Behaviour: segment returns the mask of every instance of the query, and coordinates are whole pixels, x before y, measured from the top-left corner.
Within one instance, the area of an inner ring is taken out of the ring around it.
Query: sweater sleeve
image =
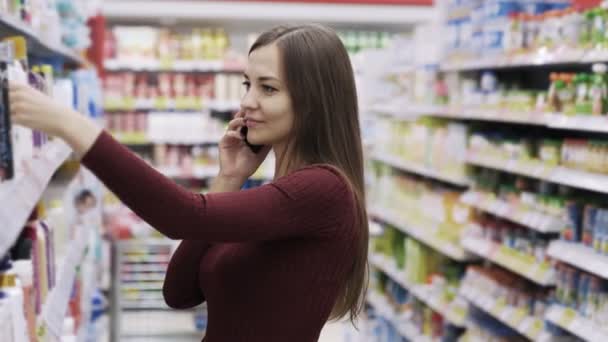
[[[172,239],[188,239],[205,241],[209,243],[277,240],[292,237],[328,234],[344,225],[343,219],[353,212],[352,193],[344,179],[331,167],[313,166],[301,169],[272,183],[252,189],[225,193],[197,194],[183,188],[161,174],[111,137],[107,132],[103,132],[81,161],[88,168],[133,211],[157,230]]]
[[[175,309],[187,309],[201,304],[205,299],[204,294],[199,285],[199,272],[201,260],[210,247],[209,243],[195,240],[184,240],[180,244],[171,258],[166,274],[163,286],[163,296],[168,306]]]

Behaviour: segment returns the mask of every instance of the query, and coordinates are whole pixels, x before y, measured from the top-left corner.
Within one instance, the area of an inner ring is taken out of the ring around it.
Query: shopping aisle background
[[[248,47],[257,32],[283,21],[320,21],[337,28],[355,66],[366,158],[371,276],[361,336],[354,336],[344,324],[330,324],[323,330],[322,341],[368,341],[387,342],[448,340],[453,341],[608,341],[608,123],[608,1],[580,0],[443,0],[431,6],[378,4],[371,6],[348,4],[267,3],[210,1],[197,2],[116,0],[103,2],[101,17],[94,1],[73,0],[0,2],[0,71],[0,90],[6,95],[5,80],[27,82],[92,118],[158,170],[192,191],[204,191],[217,170],[217,142],[239,103],[241,77]],[[9,125],[6,103],[0,101],[0,302],[0,331],[7,332],[7,342],[20,341],[27,332],[43,341],[50,333],[64,340],[97,341],[102,334],[166,334],[157,340],[198,340],[206,321],[203,313],[169,311],[162,298],[162,281],[174,242],[162,237],[127,209],[73,159],[66,144],[35,131]],[[244,187],[257,187],[272,178],[272,156]],[[108,324],[114,319],[123,324],[118,328]]]

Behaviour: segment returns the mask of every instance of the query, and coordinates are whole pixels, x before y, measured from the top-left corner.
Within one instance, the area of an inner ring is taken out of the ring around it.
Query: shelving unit
[[[372,158],[377,161],[381,162],[401,170],[412,173],[442,181],[459,186],[466,187],[471,183],[464,177],[457,175],[453,175],[437,170],[423,166],[418,163],[406,161],[386,153],[375,153]]]
[[[523,206],[518,206],[512,205],[507,202],[498,199],[492,194],[475,191],[470,191],[463,194],[460,201],[477,209],[522,225],[530,228],[542,233],[558,233],[568,224],[560,218],[544,213],[529,209]]]
[[[32,55],[40,57],[58,57],[63,59],[69,64],[80,66],[85,65],[86,63],[85,59],[59,42],[49,42],[42,38],[41,35],[33,31],[29,26],[18,19],[6,14],[0,14],[0,33],[4,36],[21,35],[27,38],[28,50]]]
[[[399,318],[399,314],[391,307],[385,297],[375,292],[370,292],[367,297],[367,302],[375,309],[378,314],[393,323],[393,324],[401,336],[411,341],[432,342],[429,338],[418,333],[416,327],[411,323],[407,317]]]
[[[538,161],[526,161],[510,160],[484,156],[478,156],[473,153],[469,153],[467,160],[470,164],[494,169],[530,177],[568,186],[575,188],[604,193],[608,193],[608,175],[599,174],[556,166],[547,165]]]
[[[548,250],[548,255],[552,258],[569,264],[608,280],[608,256],[599,253],[591,248],[578,243],[575,243],[557,240],[551,243]]]
[[[547,321],[558,326],[587,341],[594,342],[600,342],[608,340],[608,331],[605,326],[605,324],[601,324],[581,315],[572,309],[557,305],[552,305],[549,309],[545,317]]]
[[[506,304],[503,299],[499,299],[487,296],[464,284],[461,287],[461,295],[467,299],[471,303],[518,332],[530,340],[535,341],[543,335],[544,323],[542,319],[535,318],[527,315],[523,309],[517,309]]]
[[[178,72],[201,73],[242,73],[244,70],[244,66],[233,63],[229,63],[219,60],[185,60],[163,61],[151,59],[149,60],[125,60],[112,59],[104,61],[104,68],[108,71],[132,71],[143,72],[147,71],[152,72]]]
[[[0,184],[0,203],[4,203],[0,208],[0,217],[3,227],[2,237],[0,240],[0,255],[4,255],[13,244],[18,237],[22,229],[47,186],[52,176],[55,172],[68,157],[72,150],[62,141],[57,140],[45,145],[39,156],[27,161],[25,167],[26,173],[23,177],[9,181]]]
[[[471,237],[466,237],[461,241],[464,248],[471,252],[481,256],[485,259],[489,260],[542,286],[549,286],[555,284],[554,273],[551,267],[548,263],[539,263],[532,256],[526,255],[510,248],[492,242],[477,238]]]
[[[372,254],[369,259],[371,264],[382,271],[421,301],[427,305],[432,309],[444,317],[453,325],[457,327],[465,327],[465,322],[467,314],[467,307],[459,306],[457,302],[452,303],[439,299],[437,294],[432,292],[429,286],[420,284],[413,284],[408,282],[404,271],[398,269],[393,261],[381,255]]]
[[[374,207],[367,210],[370,214],[378,219],[396,227],[403,232],[424,243],[443,254],[455,260],[462,261],[471,260],[472,256],[461,247],[452,241],[448,241],[433,233],[434,229],[428,226],[422,227],[405,222],[403,218],[382,208]]]

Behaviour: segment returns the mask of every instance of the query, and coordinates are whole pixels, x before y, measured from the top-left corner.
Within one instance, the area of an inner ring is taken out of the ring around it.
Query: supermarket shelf
[[[188,141],[182,140],[182,141],[162,139],[129,139],[123,138],[118,135],[115,135],[117,139],[121,144],[133,146],[142,146],[165,145],[178,145],[189,146],[212,145],[218,145],[220,139],[209,139],[193,141]]]
[[[542,286],[549,286],[555,283],[554,272],[549,264],[542,264],[535,261],[534,257],[526,255],[505,246],[478,238],[472,237],[466,237],[461,241],[464,248],[493,262]]]
[[[161,255],[126,255],[121,257],[121,261],[129,263],[130,262],[135,262],[156,263],[167,263],[171,260],[169,255],[159,256]]]
[[[471,107],[454,107],[431,105],[409,104],[405,104],[400,106],[384,106],[372,107],[372,110],[378,112],[390,115],[396,118],[400,118],[410,120],[416,119],[420,116],[433,116],[452,119],[485,121],[490,122],[519,124],[524,125],[543,126],[551,129],[555,129],[601,133],[608,133],[608,117],[604,116],[593,116],[585,114],[567,115],[556,113],[528,112],[516,112],[506,109],[487,109]]]
[[[428,286],[413,284],[406,280],[406,276],[404,271],[400,271],[396,266],[394,261],[387,258],[381,255],[375,254],[371,254],[369,260],[371,264],[379,269],[421,301],[423,302],[436,312],[439,313],[449,321],[453,325],[457,327],[465,327],[465,322],[467,314],[466,310],[467,309],[449,305],[452,303],[442,301],[438,298],[430,293]]]
[[[470,181],[464,177],[452,175],[430,168],[422,166],[418,163],[406,161],[402,159],[386,153],[377,152],[373,156],[373,160],[379,161],[396,168],[404,171],[409,172],[439,180],[456,185],[466,187],[470,185]]]
[[[443,63],[440,68],[444,71],[468,71],[486,69],[493,69],[514,68],[547,66],[569,64],[576,64],[585,65],[600,60],[605,60],[607,56],[602,56],[590,51],[580,50],[562,51],[553,53],[542,49],[537,52],[510,56],[495,56],[488,58],[483,58],[466,60],[459,62]]]
[[[379,315],[390,321],[397,330],[401,336],[410,341],[431,342],[429,338],[423,335],[419,334],[417,328],[412,324],[410,319],[400,319],[398,314],[389,304],[385,297],[376,292],[370,291],[367,296],[367,302],[373,307],[374,307]]]
[[[590,319],[581,315],[572,309],[557,305],[552,305],[547,312],[545,316],[546,320],[579,337],[587,341],[594,342],[603,342],[608,341],[608,329],[605,328],[605,325],[597,324]]]
[[[163,309],[168,310],[170,309],[164,301],[165,300],[159,300],[137,301],[133,301],[124,299],[121,304],[121,308],[126,309]]]
[[[461,197],[462,202],[475,208],[533,229],[542,233],[558,233],[568,224],[558,217],[533,210],[530,210],[522,206],[514,206],[503,200],[496,199],[494,195],[490,193],[486,193],[475,191],[470,191],[463,194]]]
[[[219,167],[212,166],[206,167],[194,168],[191,173],[186,173],[179,169],[175,168],[171,169],[167,168],[159,168],[158,171],[162,173],[166,176],[170,178],[187,179],[207,179],[211,178],[216,177],[219,171]]]
[[[583,245],[584,244],[556,240],[551,242],[549,246],[548,253],[550,257],[569,264],[608,280],[608,256],[600,254],[591,248]]]
[[[415,6],[393,5],[371,6],[363,4],[343,3],[302,3],[286,2],[280,6],[270,2],[211,1],[159,1],[152,2],[139,0],[124,1],[120,0],[105,0],[102,9],[103,15],[111,20],[121,19],[125,20],[140,19],[159,20],[163,18],[168,18],[204,21],[220,21],[233,24],[237,23],[243,25],[261,23],[266,26],[273,24],[289,22],[312,22],[331,24],[373,24],[401,28],[417,23],[428,22],[436,17],[436,9],[431,6]]]
[[[506,305],[504,298],[494,298],[481,293],[464,282],[461,287],[461,295],[474,305],[483,310],[495,318],[518,332],[532,341],[538,341],[544,332],[544,323],[542,319],[535,318],[531,316],[527,316],[525,310]]]
[[[0,201],[3,205],[0,208],[0,222],[2,222],[2,233],[0,233],[0,255],[4,255],[13,244],[18,237],[31,213],[47,186],[53,174],[68,157],[72,150],[63,142],[59,140],[54,140],[45,145],[40,152],[39,157],[26,161],[25,175],[19,178],[4,182],[0,184]]]
[[[467,157],[467,161],[472,164],[480,166],[517,174],[577,188],[603,193],[608,193],[608,175],[594,173],[562,167],[546,165],[537,161],[531,161],[527,162],[482,156],[478,156],[470,152]]]
[[[0,32],[7,36],[12,35],[20,35],[25,36],[28,43],[28,52],[33,55],[40,57],[60,57],[70,64],[81,65],[81,66],[86,64],[85,60],[74,51],[70,49],[66,46],[60,43],[53,43],[44,39],[25,23],[16,18],[6,14],[0,14]]]
[[[155,283],[121,283],[121,289],[129,291],[130,290],[136,291],[137,290],[156,290],[160,291],[162,289],[163,283],[164,282],[159,282]]]
[[[135,273],[137,274],[130,273],[132,274],[122,274],[120,278],[121,278],[121,281],[135,281],[146,282],[153,281],[155,282],[164,281],[165,277],[164,273],[148,274]]]
[[[130,273],[149,272],[155,272],[162,273],[166,272],[167,266],[165,265],[158,265],[152,264],[148,265],[130,264],[128,265],[124,265],[122,268],[122,272]]]
[[[152,59],[146,60],[142,59],[130,60],[111,59],[104,62],[104,67],[106,71],[134,71],[163,72],[189,72],[212,73],[241,73],[245,70],[243,65],[232,65],[221,60],[177,60],[164,62],[159,60]]]
[[[418,227],[415,225],[407,223],[401,218],[387,210],[377,207],[370,208],[369,213],[378,219],[398,228],[398,229],[414,238],[435,249],[441,253],[457,261],[464,261],[469,260],[473,257],[460,246],[442,238],[433,233],[431,227]]]

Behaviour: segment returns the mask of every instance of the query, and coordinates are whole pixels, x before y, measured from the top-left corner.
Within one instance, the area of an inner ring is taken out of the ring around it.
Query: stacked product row
[[[96,294],[98,286],[100,255],[93,250],[99,250],[101,242],[101,212],[98,204],[101,187],[90,174],[79,173],[76,179],[71,183],[63,198],[57,199],[48,198],[36,208],[9,251],[3,255],[0,264],[0,324],[4,333],[4,340],[11,342],[26,341],[45,341],[49,339],[65,340],[70,338],[82,340],[100,338],[98,329],[94,325],[99,317],[99,308],[94,307],[93,300],[98,301],[103,296]]]
[[[205,108],[213,108],[215,103],[223,104],[224,107],[228,106],[230,110],[238,109],[238,104],[244,92],[242,75],[221,73],[209,74],[177,73],[162,73],[154,74],[133,72],[132,71],[111,73],[105,76],[104,83],[105,105],[107,110],[153,109],[162,110],[170,109],[177,110],[201,110]]]
[[[69,106],[73,106],[82,113],[86,114],[97,120],[101,118],[100,89],[96,75],[91,71],[76,71],[67,78],[54,79],[53,68],[49,65],[29,65],[25,38],[21,37],[6,38],[2,43],[2,51],[6,52],[6,56],[0,56],[0,68],[3,72],[0,81],[0,87],[3,94],[0,108],[0,182],[14,178],[18,178],[25,174],[25,162],[40,156],[41,151],[50,139],[46,134],[17,125],[12,125],[10,115],[10,104],[7,100],[8,96],[8,82],[25,84],[29,84]]]
[[[132,66],[153,63],[162,63],[165,67],[170,66],[176,61],[219,61],[223,60],[230,44],[229,37],[223,29],[218,27],[214,28],[209,27],[195,28],[186,33],[173,31],[169,29],[146,26],[115,26],[107,31],[104,50],[105,59],[127,62]]]
[[[148,112],[142,111],[134,112],[112,112],[105,115],[107,129],[122,142],[129,144],[165,143],[178,144],[217,144],[225,130],[225,123],[212,117],[208,113],[175,111],[175,112],[152,111]]]
[[[446,45],[448,59],[476,58],[482,56],[494,56],[500,54],[512,54],[537,51],[547,48],[550,52],[601,47],[606,26],[605,11],[602,7],[594,8],[585,11],[579,6],[573,6],[568,0],[530,1],[526,0],[514,1],[489,1],[470,0],[466,1],[449,1],[448,19],[446,26],[448,38]]]
[[[79,50],[87,49],[91,42],[89,37],[90,31],[86,24],[86,19],[90,13],[85,12],[85,8],[79,0],[40,0],[36,1],[0,1],[0,13],[16,19],[31,28],[34,33],[39,36],[40,40],[44,42],[50,42],[54,44],[63,44],[69,47]]]
[[[442,339],[453,340],[462,332],[460,318],[464,318],[466,308],[456,298],[463,269],[462,265],[451,260],[406,235],[397,229],[385,224],[381,234],[373,237],[370,257],[376,269],[370,288],[376,293],[387,298],[389,303],[393,303],[394,308],[402,320],[397,327],[393,327],[401,338],[437,340]],[[403,336],[399,331],[405,331],[407,336]],[[458,320],[458,327],[454,324]],[[384,340],[380,337],[376,336],[380,340]]]

